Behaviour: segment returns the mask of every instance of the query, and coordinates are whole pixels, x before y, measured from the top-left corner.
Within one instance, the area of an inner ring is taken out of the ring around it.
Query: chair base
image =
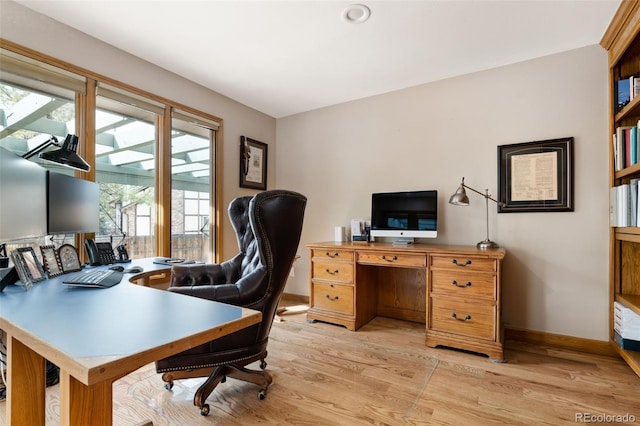
[[[258,385],[260,388],[257,395],[258,399],[262,400],[266,398],[267,391],[273,380],[271,374],[266,371],[260,371],[248,369],[244,365],[236,364],[230,364],[209,368],[200,368],[191,370],[173,371],[162,373],[162,380],[166,383],[165,388],[169,390],[173,387],[174,380],[207,376],[207,378],[200,386],[195,393],[193,401],[194,405],[200,408],[202,416],[207,416],[209,413],[209,406],[206,402],[207,399],[220,382],[224,383],[227,377],[229,377]],[[263,357],[260,360],[260,368],[264,370],[267,365]]]

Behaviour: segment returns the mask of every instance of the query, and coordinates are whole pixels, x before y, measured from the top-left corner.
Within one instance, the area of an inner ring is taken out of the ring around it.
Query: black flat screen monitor
[[[371,235],[375,237],[389,237],[396,238],[399,244],[403,241],[412,242],[414,238],[437,238],[437,200],[438,196],[436,190],[426,190],[424,191],[416,191],[381,193],[372,193]]]
[[[87,233],[97,232],[99,228],[99,184],[64,174],[48,171],[47,176],[47,233],[51,235],[56,234]]]
[[[26,238],[38,237],[46,235],[46,170],[40,166],[13,153],[0,147],[0,242],[4,242]]]

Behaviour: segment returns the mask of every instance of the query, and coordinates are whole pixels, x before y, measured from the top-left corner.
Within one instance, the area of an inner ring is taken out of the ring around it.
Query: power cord
[[[4,340],[4,335],[5,335],[4,331],[0,330],[0,376],[2,381],[0,389],[0,401],[6,400],[6,387],[5,366],[7,365],[6,358],[6,353],[7,349]]]

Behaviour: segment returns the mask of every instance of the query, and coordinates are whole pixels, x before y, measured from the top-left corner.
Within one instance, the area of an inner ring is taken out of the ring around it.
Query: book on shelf
[[[627,79],[629,82],[629,96],[630,100],[632,100],[640,94],[640,76],[632,76]]]
[[[640,150],[640,141],[638,127],[640,126],[636,125],[637,126],[621,126],[617,128],[612,138],[613,143],[614,163],[615,171],[619,171],[625,168],[638,164],[638,153]],[[640,120],[638,124],[640,125]]]
[[[637,227],[640,223],[640,208],[638,200],[640,199],[639,191],[640,185],[640,179],[631,179],[630,183],[621,184],[610,188],[610,226],[615,227]]]
[[[638,127],[634,126],[629,129],[627,136],[626,152],[627,158],[626,156],[627,162],[627,167],[637,164],[637,157],[638,137],[637,139],[638,131]]]
[[[624,338],[621,336],[616,332],[614,332],[614,340],[619,347],[625,350],[627,350],[640,351],[640,341],[629,339]]]
[[[636,341],[640,341],[640,315],[628,308],[618,301],[614,301],[614,331],[622,338]]]
[[[621,110],[625,106],[630,102],[631,98],[631,91],[630,87],[631,87],[633,83],[633,78],[631,77],[618,80],[616,84],[617,100],[617,111]]]
[[[618,227],[617,214],[617,187],[610,187],[610,195],[609,199],[610,203],[609,209],[610,219],[610,227]]]
[[[629,205],[630,212],[629,210],[630,219],[629,217],[630,226],[636,227],[639,226],[640,222],[638,222],[638,214],[640,209],[638,203],[639,196],[638,191],[638,184],[640,179],[636,178],[630,180],[629,187],[630,185],[629,201],[630,207]]]
[[[640,94],[640,76],[632,76],[625,78],[621,79],[616,82],[616,94],[617,98],[616,108],[616,112],[620,111],[623,108],[632,100]]]

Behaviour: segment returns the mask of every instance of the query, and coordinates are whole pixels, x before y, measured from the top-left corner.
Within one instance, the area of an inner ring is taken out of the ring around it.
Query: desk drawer
[[[353,287],[339,284],[325,284],[315,283],[313,286],[313,307],[346,314],[351,315],[353,314]]]
[[[330,259],[343,261],[352,262],[354,258],[354,253],[352,250],[338,249],[312,249],[312,258],[315,260],[321,260],[319,259],[328,260]]]
[[[445,256],[431,256],[431,268],[441,268],[461,270],[472,271],[490,272],[493,273],[496,271],[496,260],[482,257],[467,256],[463,255],[458,256],[450,255]]]
[[[473,337],[493,340],[495,335],[494,325],[495,323],[495,306],[493,302],[473,300],[469,301],[463,299],[444,297],[432,297],[431,314],[431,329],[446,332]]]
[[[327,280],[345,283],[352,283],[354,274],[353,271],[353,264],[344,262],[317,262],[313,261],[313,267],[312,276],[314,280],[316,279]]]
[[[495,299],[496,278],[495,275],[470,271],[454,270],[434,270],[431,274],[431,291],[435,293],[447,294],[465,297],[477,297]]]
[[[426,266],[426,255],[414,254],[375,252],[359,252],[357,262],[362,264],[386,266],[408,267],[425,268]]]

